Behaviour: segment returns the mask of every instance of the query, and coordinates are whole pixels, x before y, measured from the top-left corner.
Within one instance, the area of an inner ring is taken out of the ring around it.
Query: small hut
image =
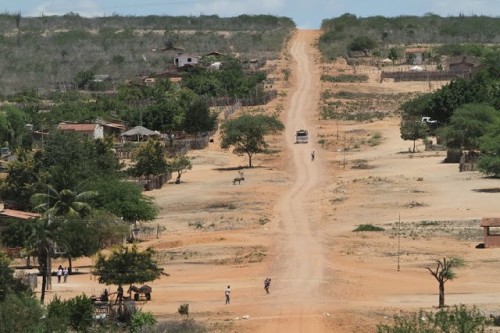
[[[137,126],[121,134],[122,137],[129,140],[134,141],[141,141],[145,140],[151,136],[158,136],[162,135],[160,133],[146,128],[141,126]]]
[[[486,218],[482,218],[480,226],[483,228],[483,240],[485,248],[494,247],[500,247],[500,218],[488,217],[484,217]]]

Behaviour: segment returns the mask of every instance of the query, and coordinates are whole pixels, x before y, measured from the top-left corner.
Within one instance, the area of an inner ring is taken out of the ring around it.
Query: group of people
[[[62,277],[65,284],[67,282],[67,278],[69,274],[69,270],[67,267],[63,268],[60,264],[58,268],[56,275],[57,275],[58,284],[59,283],[61,282],[61,279]]]
[[[119,285],[116,293],[117,297],[116,296],[115,304],[121,304],[123,299],[123,289],[121,285]],[[109,297],[110,295],[107,289],[104,289],[104,290],[99,299],[99,300],[103,302],[107,302],[109,301]]]
[[[230,286],[229,284],[225,290],[225,303],[226,305],[230,304],[230,297],[231,291]],[[271,282],[271,278],[267,277],[266,278],[264,281],[264,288],[266,292],[266,294],[269,294],[269,290]]]

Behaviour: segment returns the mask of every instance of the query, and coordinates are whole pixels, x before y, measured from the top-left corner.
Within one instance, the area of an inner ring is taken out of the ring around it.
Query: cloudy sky
[[[77,13],[86,17],[118,15],[129,16],[160,15],[176,16],[185,15],[217,15],[221,17],[229,17],[244,14],[269,14],[277,16],[284,16],[292,18],[299,28],[319,28],[323,19],[337,17],[345,13],[350,13],[360,17],[374,16],[379,15],[389,17],[404,15],[415,15],[420,16],[430,12],[441,16],[472,15],[500,16],[500,0],[373,0],[16,0],[0,0],[0,7],[3,13],[16,13],[20,12],[23,16],[60,15],[70,12]]]

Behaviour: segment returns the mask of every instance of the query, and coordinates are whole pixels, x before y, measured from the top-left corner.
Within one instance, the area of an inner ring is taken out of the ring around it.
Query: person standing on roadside
[[[231,289],[230,291],[230,286],[228,285],[225,291],[225,298],[226,302],[225,303],[226,305],[230,304],[230,295]]]
[[[269,294],[269,291],[271,280],[269,277],[267,277],[264,282],[264,288],[267,294]]]
[[[59,284],[61,282],[61,278],[63,275],[63,270],[62,266],[59,266],[59,267],[56,274],[57,274],[57,279]]]
[[[67,282],[68,274],[69,276],[69,271],[68,267],[65,267],[63,270],[63,282],[65,283]]]

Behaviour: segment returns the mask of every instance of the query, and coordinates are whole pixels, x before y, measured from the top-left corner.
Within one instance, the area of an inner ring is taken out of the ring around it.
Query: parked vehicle
[[[296,143],[308,143],[308,131],[306,130],[301,129],[301,130],[296,131]]]
[[[421,122],[427,124],[429,128],[429,129],[434,130],[438,127],[439,124],[437,120],[434,120],[429,117],[425,116],[427,117],[422,117]]]

